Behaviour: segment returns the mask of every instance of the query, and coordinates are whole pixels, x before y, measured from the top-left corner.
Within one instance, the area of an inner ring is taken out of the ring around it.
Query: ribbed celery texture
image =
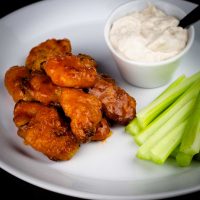
[[[139,125],[137,118],[135,118],[125,127],[125,131],[133,136],[138,135],[140,133],[141,129],[141,127]]]
[[[190,164],[190,162],[185,162],[185,157],[189,157],[189,156],[193,157],[196,154],[200,152],[200,91],[199,93],[194,106],[192,110],[192,114],[190,116],[184,132],[181,143],[179,151],[180,151],[177,156],[177,163],[182,166],[186,166]]]
[[[137,114],[137,118],[140,125],[143,128],[147,127],[147,125],[151,122],[164,110],[169,106],[182,94],[186,91],[186,89],[190,87],[193,83],[199,79],[200,79],[200,72],[199,72],[183,80],[181,83],[174,87],[170,89],[162,95],[154,100],[148,106],[144,108]]]
[[[200,81],[196,81],[193,85],[186,90],[175,102],[162,113],[151,123],[144,129],[135,137],[135,142],[139,145],[141,145],[162,126],[165,122],[169,119],[177,112],[191,99],[197,96],[200,88]]]
[[[163,164],[172,152],[177,148],[181,141],[182,136],[187,122],[187,120],[179,124],[176,128],[171,131],[170,131],[163,137],[161,141],[152,148],[150,152],[151,152],[151,160],[158,164]]]
[[[138,120],[139,119],[135,118],[125,127],[125,131],[131,135],[133,135],[134,136],[139,134],[142,130],[142,129],[139,124],[138,121]],[[165,89],[157,98],[159,98],[164,94],[167,92],[168,92],[173,88],[175,87],[183,81],[186,77],[185,75],[182,75],[180,76]]]
[[[183,75],[179,77],[153,101],[139,112],[134,120],[127,125],[125,129],[129,134],[133,136],[135,141],[139,146],[136,156],[141,159],[152,161],[157,164],[164,164],[168,157],[174,158],[179,166],[189,166],[193,158],[200,161],[200,72],[198,72],[187,78]]]
[[[161,142],[160,141],[168,132],[173,130],[177,125],[177,124],[181,123],[185,120],[187,119],[191,112],[191,110],[194,104],[194,99],[191,99],[187,104],[186,103],[182,109],[181,109],[171,117],[168,121],[164,123],[162,127],[157,131],[141,146],[139,148],[136,155],[139,158],[148,160],[151,159],[150,151],[152,147],[154,147],[157,143]]]

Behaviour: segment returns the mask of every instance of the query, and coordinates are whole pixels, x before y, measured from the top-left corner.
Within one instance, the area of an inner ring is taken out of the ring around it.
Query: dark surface
[[[54,200],[79,200],[79,198],[76,198],[63,195],[48,191],[32,185],[21,180],[9,174],[3,170],[0,169],[0,185],[1,197],[6,197],[6,199],[13,199],[13,195],[15,199],[31,199],[36,200],[41,199]],[[25,0],[0,0],[0,18],[13,11],[17,9],[27,5],[34,2],[37,2],[37,0],[33,0],[29,1]],[[200,192],[196,192],[186,195],[180,196],[173,198],[168,198],[168,200],[200,200]],[[198,3],[200,4],[200,0],[191,0],[191,2]]]
[[[191,25],[196,22],[200,19],[200,5],[198,6],[191,12],[182,19],[180,21],[179,26],[185,28]]]

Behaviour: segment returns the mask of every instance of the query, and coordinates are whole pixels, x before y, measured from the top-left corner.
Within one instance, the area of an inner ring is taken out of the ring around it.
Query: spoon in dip
[[[186,28],[192,24],[196,22],[200,19],[200,5],[198,6],[188,14],[182,19],[180,21],[178,26],[183,27],[181,28]]]

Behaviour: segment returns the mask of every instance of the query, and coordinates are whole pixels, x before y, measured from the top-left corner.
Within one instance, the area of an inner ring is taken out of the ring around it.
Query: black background
[[[67,200],[65,199],[74,200],[80,200],[79,198],[71,197],[59,194],[42,189],[36,186],[34,186],[15,177],[0,169],[0,194],[2,198],[11,199],[14,197],[16,199],[31,199],[36,200],[41,199],[54,200]],[[32,3],[37,2],[39,1],[37,0],[33,0],[29,1],[25,0],[0,0],[0,18],[6,15],[15,10]],[[172,198],[168,198],[168,200],[200,200],[200,192],[196,192],[186,195],[184,195]],[[200,0],[192,0],[190,1],[196,3],[200,4]]]

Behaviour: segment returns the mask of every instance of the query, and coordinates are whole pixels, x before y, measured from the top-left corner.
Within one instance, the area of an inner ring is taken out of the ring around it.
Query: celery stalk
[[[200,89],[200,80],[198,81],[197,81],[182,94],[177,100],[162,113],[152,122],[144,129],[134,138],[135,142],[139,145],[141,145],[152,135],[170,118],[177,112],[190,100],[195,97],[196,98]]]
[[[135,118],[125,127],[125,131],[133,136],[138,135],[142,129],[141,128],[139,125],[137,118]],[[165,89],[157,98],[158,98],[162,95],[178,85],[179,84],[186,78],[185,75],[182,75],[180,76]]]
[[[179,84],[175,87],[172,88],[158,98],[152,102],[147,106],[140,111],[137,115],[138,121],[141,127],[144,128],[152,121],[171,104],[183,93],[184,93],[186,89],[190,87],[195,81],[200,79],[200,72],[199,72],[185,79]]]
[[[189,120],[184,133],[181,143],[180,147],[180,151],[185,153],[187,154],[194,155],[198,153],[199,153],[200,149],[200,90],[197,98],[193,109],[192,114],[189,118]]]
[[[198,96],[196,99],[195,104],[192,110],[192,114],[190,116],[186,127],[182,139],[179,151],[176,158],[177,162],[180,166],[188,166],[190,163],[194,155],[200,152],[200,90]]]
[[[190,116],[183,135],[179,151],[176,157],[177,164],[184,167],[189,166],[194,155],[199,153],[200,149],[200,91],[199,93],[194,106],[192,110],[192,114]],[[200,86],[199,84],[199,88],[200,90]]]
[[[150,151],[152,148],[153,147],[170,131],[174,129],[177,125],[177,124],[181,123],[186,119],[187,119],[190,114],[192,109],[194,105],[195,100],[194,98],[191,100],[186,104],[177,112],[166,122],[164,123],[162,127],[153,134],[142,146],[140,146],[137,152],[136,156],[139,158],[149,160],[151,157]]]
[[[180,124],[173,130],[167,133],[167,135],[163,137],[159,143],[154,146],[151,150],[151,160],[156,163],[159,164],[163,164],[169,156],[176,148],[179,144],[180,144],[183,133],[187,122],[187,120]]]
[[[176,161],[178,165],[184,167],[189,166],[192,160],[193,156],[193,155],[186,154],[182,152],[178,152],[177,156],[176,157]]]
[[[156,99],[161,97],[162,95],[168,92],[173,88],[180,84],[186,77],[184,74],[180,76],[167,87]]]
[[[141,127],[139,125],[137,118],[135,118],[125,127],[125,131],[133,136],[138,135],[140,133],[141,129]]]

